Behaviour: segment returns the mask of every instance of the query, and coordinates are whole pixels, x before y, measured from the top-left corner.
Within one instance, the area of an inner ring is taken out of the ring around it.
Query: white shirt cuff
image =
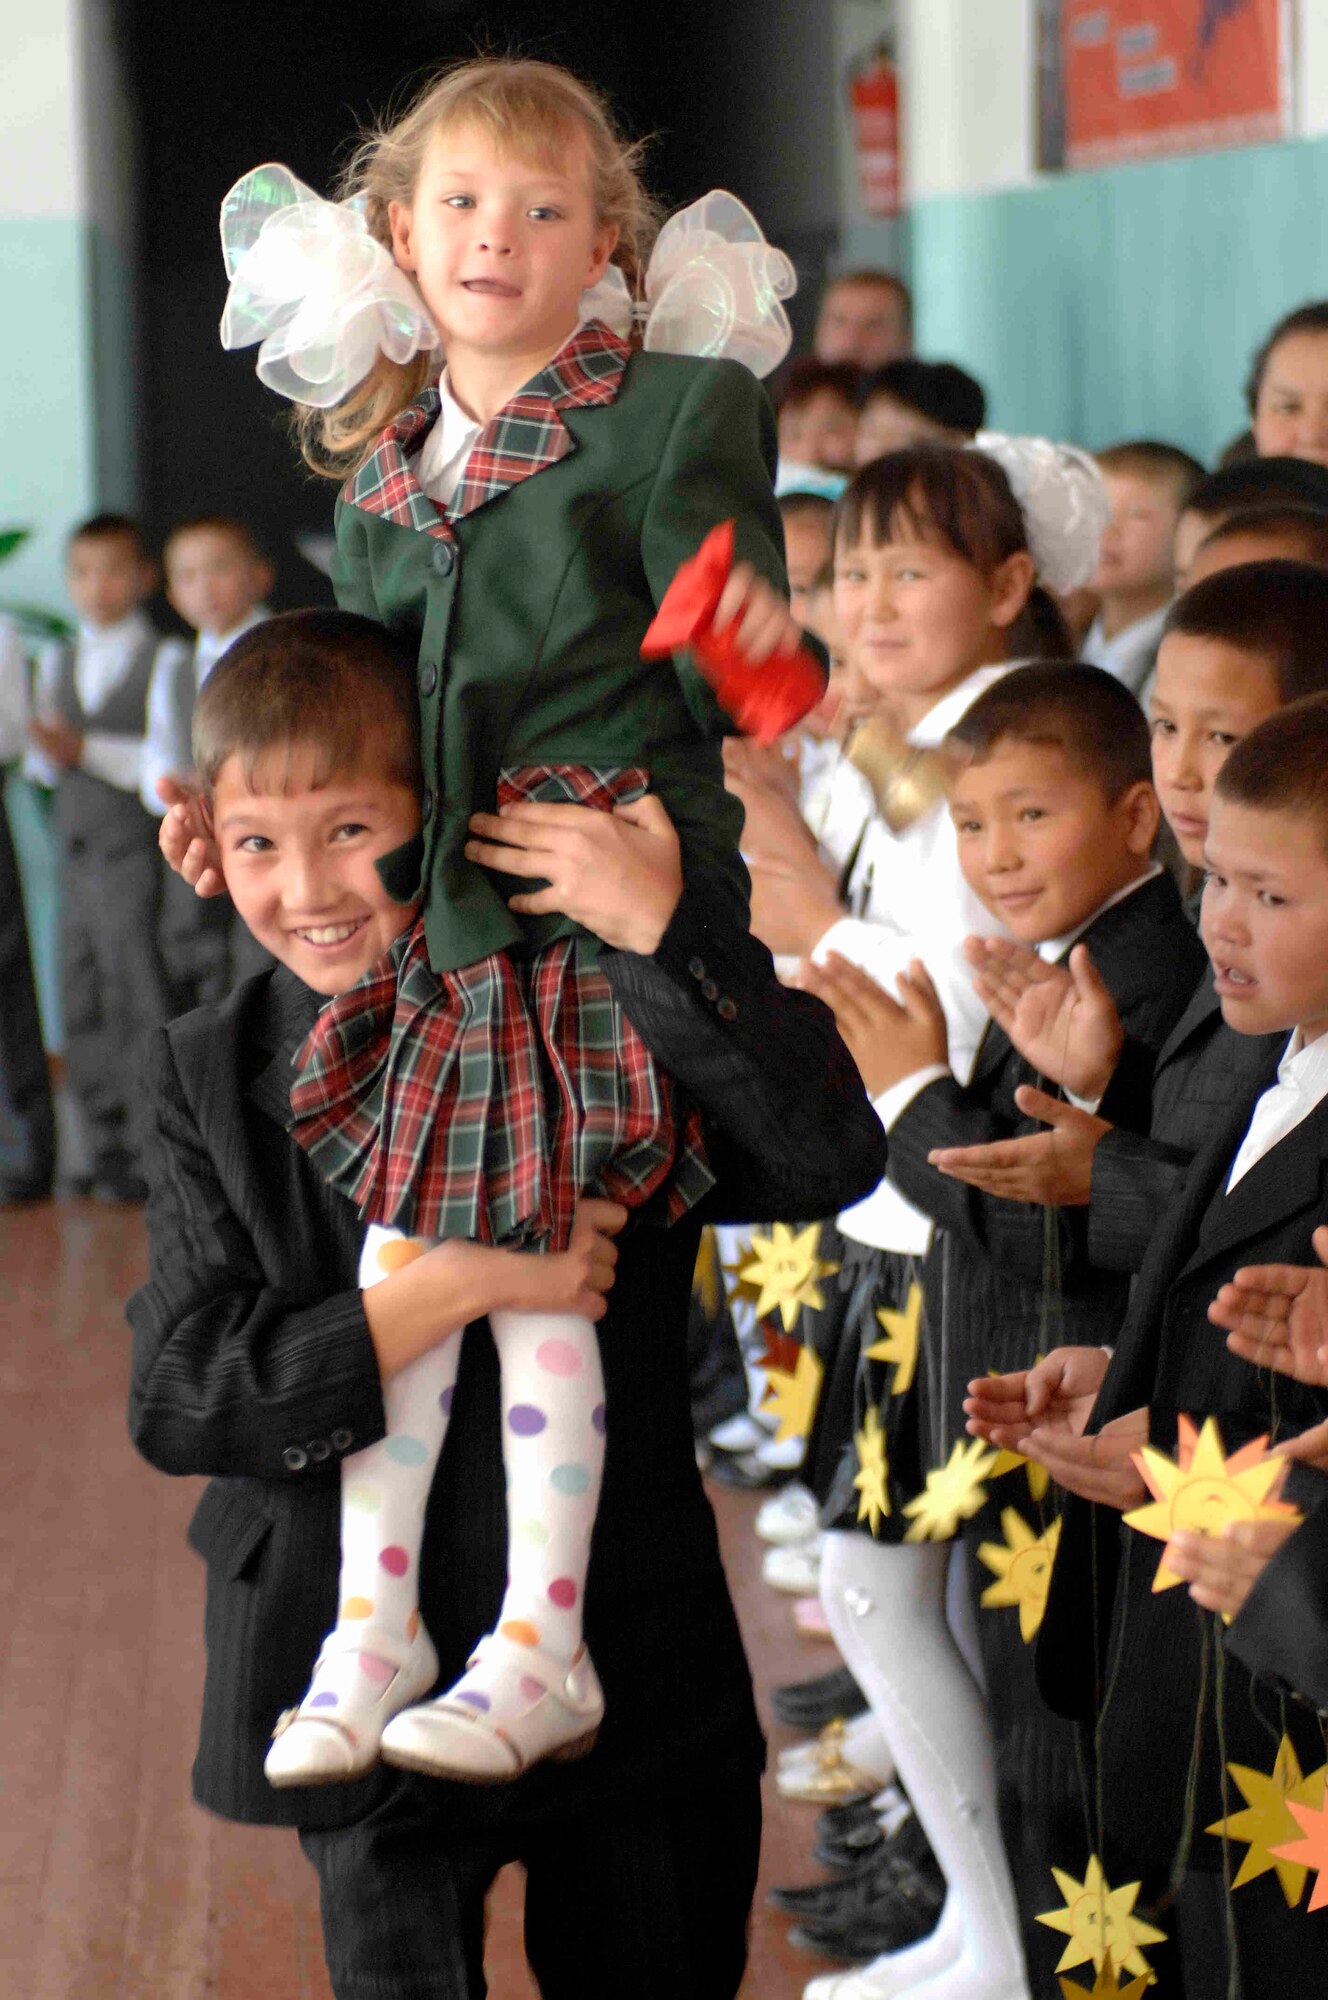
[[[919,1069],[888,1087],[874,1099],[874,1107],[887,1134],[918,1094],[933,1082],[953,1074],[947,1064],[933,1063]]]
[[[1080,1097],[1067,1087],[1064,1087],[1065,1100],[1078,1110],[1096,1116],[1102,1101],[1101,1096],[1090,1098]]]

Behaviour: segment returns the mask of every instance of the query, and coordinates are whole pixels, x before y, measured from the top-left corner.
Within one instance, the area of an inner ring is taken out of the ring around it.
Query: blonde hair
[[[399,118],[368,131],[356,149],[338,187],[340,198],[362,197],[370,233],[391,251],[390,202],[411,203],[427,148],[438,130],[463,121],[475,123],[493,141],[539,159],[555,155],[572,129],[584,131],[590,152],[592,189],[598,224],[618,229],[612,258],[635,293],[659,222],[659,212],[639,177],[645,142],[628,142],[621,134],[601,93],[563,68],[542,61],[483,56],[451,65],[433,78]],[[369,376],[330,410],[297,405],[292,427],[306,462],[320,475],[343,479],[361,464],[385,427],[418,397],[438,364],[428,351],[403,364],[380,353]]]

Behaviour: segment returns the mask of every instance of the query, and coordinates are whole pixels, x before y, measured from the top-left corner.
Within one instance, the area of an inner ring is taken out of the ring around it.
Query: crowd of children
[[[309,463],[338,479],[336,611],[267,613],[273,571],[242,522],[199,514],[166,538],[163,587],[193,646],[150,625],[157,569],[134,521],[100,514],[68,539],[75,638],[42,654],[27,689],[0,632],[0,745],[48,794],[59,856],[64,1050],[96,1193],[149,1203],[150,1278],[133,1300],[132,1436],[164,1472],[210,1476],[189,1537],[208,1565],[207,1680],[195,1795],[228,1818],[295,1826],[320,1879],[329,1974],[344,1999],[482,1995],[484,1898],[500,1866],[526,1866],[526,1950],[544,1994],[734,2000],[759,1842],[760,1728],[698,1471],[780,1488],[759,1513],[767,1573],[840,1662],[776,1703],[811,1739],[781,1757],[780,1791],[818,1803],[819,1881],[774,1892],[822,1969],[805,2000],[1027,2000],[1060,1991],[1259,1999],[1317,1991],[1328,1876],[1324,1765],[1328,1334],[1328,948],[1328,305],[1305,306],[1272,330],[1247,385],[1253,455],[1215,472],[1156,438],[1086,451],[988,432],[983,387],[953,362],[913,357],[908,290],[886,273],[845,273],[772,410],[747,367],[650,336],[652,207],[606,107],[566,71],[494,57],[451,70],[358,152],[336,208],[276,169],[222,212],[233,320],[280,339]],[[751,685],[782,663],[825,692],[775,744],[734,737],[695,654],[649,654],[651,621],[708,532],[731,520],[739,558],[704,615]],[[22,980],[0,1036],[0,1196],[40,1198],[52,1178],[50,1098]],[[315,301],[350,231],[370,321],[288,327],[289,268],[264,298],[263,233],[279,218]],[[0,818],[0,899],[15,871]]]

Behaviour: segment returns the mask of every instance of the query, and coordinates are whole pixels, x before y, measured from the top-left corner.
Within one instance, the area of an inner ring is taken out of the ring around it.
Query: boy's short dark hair
[[[980,381],[950,361],[931,362],[914,358],[900,358],[885,365],[870,378],[862,394],[863,406],[880,394],[946,428],[971,437],[985,425],[986,397]]]
[[[816,519],[822,522],[828,535],[832,533],[835,508],[835,502],[823,494],[794,490],[779,497],[777,502],[782,519],[786,522],[797,519]]]
[[[1235,565],[1193,584],[1170,608],[1162,638],[1175,634],[1221,642],[1265,661],[1274,677],[1281,700],[1287,703],[1328,690],[1328,569],[1284,558]]]
[[[1199,549],[1206,550],[1228,538],[1251,536],[1299,544],[1294,560],[1328,569],[1328,511],[1304,506],[1266,504],[1242,509],[1226,517],[1205,538]]]
[[[120,540],[130,543],[138,557],[143,560],[151,560],[141,525],[131,517],[120,513],[105,511],[89,517],[70,530],[66,540],[66,549],[70,551],[77,542]]]
[[[163,549],[163,559],[168,563],[173,546],[187,534],[207,532],[228,537],[248,556],[258,561],[265,561],[266,557],[249,525],[237,517],[215,514],[197,514],[177,522],[168,533]]]
[[[193,756],[204,785],[211,791],[225,762],[237,756],[250,785],[259,761],[273,749],[312,746],[321,754],[319,784],[362,765],[367,743],[382,753],[385,777],[418,790],[421,784],[415,650],[386,627],[354,613],[322,609],[287,612],[267,619],[236,639],[215,665],[199,692],[193,716]]]
[[[1190,493],[1184,509],[1212,519],[1223,518],[1239,509],[1257,505],[1300,505],[1328,510],[1328,468],[1297,458],[1276,455],[1230,465],[1207,475]]]
[[[855,411],[858,404],[859,372],[849,363],[825,363],[812,356],[804,356],[790,366],[778,402],[779,412],[798,408],[810,401],[814,395],[824,390],[831,391]]]
[[[1207,476],[1203,464],[1182,449],[1166,442],[1145,439],[1123,441],[1094,454],[1097,464],[1104,473],[1114,473],[1137,477],[1153,485],[1165,485],[1173,495],[1178,508],[1183,509],[1189,504],[1194,490]]]
[[[969,761],[983,763],[1001,742],[1012,741],[1059,748],[1068,760],[1101,784],[1110,802],[1138,782],[1151,782],[1150,730],[1132,693],[1112,675],[1089,664],[1040,662],[1010,670],[981,694],[947,735],[947,743],[963,752]]]
[[[888,291],[900,300],[905,325],[911,333],[913,317],[913,301],[910,287],[900,275],[887,269],[875,267],[854,267],[834,275],[824,286],[822,297],[826,297],[834,290],[852,287],[869,287]]]
[[[1215,794],[1229,802],[1258,810],[1283,812],[1313,818],[1322,847],[1328,856],[1328,695],[1320,694],[1298,700],[1274,713],[1241,738],[1223,764],[1215,782]]]

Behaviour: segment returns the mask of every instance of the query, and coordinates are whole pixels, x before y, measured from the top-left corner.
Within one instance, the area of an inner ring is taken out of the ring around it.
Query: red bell
[[[827,682],[819,663],[804,648],[775,654],[759,662],[750,661],[737,642],[738,619],[718,632],[712,622],[734,561],[734,521],[720,523],[705,538],[694,556],[680,567],[642,641],[641,656],[652,660],[689,647],[702,674],[739,730],[767,746],[797,723],[822,697]]]

